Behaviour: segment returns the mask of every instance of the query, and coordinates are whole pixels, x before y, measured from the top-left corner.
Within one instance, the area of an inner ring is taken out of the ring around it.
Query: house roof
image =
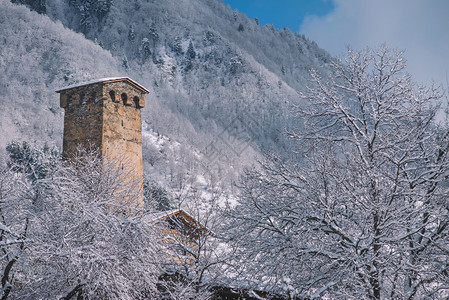
[[[159,212],[149,214],[144,217],[144,221],[145,221],[149,223],[153,223],[159,220],[164,219],[168,217],[172,216],[177,212],[183,211],[180,209],[174,209],[172,210],[171,210]]]
[[[135,81],[128,77],[111,77],[109,78],[103,78],[85,82],[79,83],[68,86],[56,91],[58,93],[60,93],[67,90],[84,86],[97,83],[107,83],[125,81],[129,83],[135,87],[136,88],[147,94],[149,93],[149,90],[148,90],[141,85]]]
[[[170,218],[174,217],[181,221],[184,225],[196,230],[203,231],[210,233],[210,232],[206,227],[201,224],[193,217],[182,209],[174,209],[170,210],[151,214],[146,215],[143,220],[150,224],[154,224],[160,221]]]

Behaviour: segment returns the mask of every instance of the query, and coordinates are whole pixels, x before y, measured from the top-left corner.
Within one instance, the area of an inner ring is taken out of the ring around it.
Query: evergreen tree
[[[149,32],[149,36],[152,41],[157,42],[159,39],[159,35],[156,27],[156,23],[154,22],[153,22],[150,28]]]
[[[130,68],[129,67],[129,63],[126,55],[124,54],[122,57],[122,66],[126,69]]]
[[[80,23],[81,31],[86,34],[92,27],[92,14],[93,8],[92,10],[93,5],[92,0],[84,0],[81,5],[80,4],[78,8],[80,13]]]
[[[142,59],[142,63],[143,63],[151,56],[150,43],[148,39],[147,38],[143,38],[141,42],[141,47]]]
[[[173,44],[173,50],[176,54],[181,55],[183,53],[182,44],[182,39],[180,37],[176,37]]]
[[[170,196],[166,189],[164,188],[155,181],[151,181],[145,178],[143,184],[144,197],[145,203],[149,210],[166,211],[174,208],[171,202]]]
[[[46,0],[11,0],[11,2],[17,4],[21,4],[25,5],[32,10],[37,12],[41,14],[46,14]]]
[[[7,145],[6,149],[9,156],[8,167],[17,172],[26,174],[32,182],[34,182],[39,179],[45,178],[53,169],[59,160],[60,158],[60,152],[55,148],[51,148],[46,144],[41,148],[33,146],[26,142],[21,143],[14,141]]]
[[[148,34],[149,36],[149,40],[151,44],[153,51],[154,52],[155,52],[156,46],[159,40],[159,34],[156,25],[157,24],[153,21]]]
[[[134,26],[132,24],[129,26],[128,35],[128,40],[130,41],[134,41],[135,37]]]
[[[101,23],[110,11],[111,7],[113,4],[113,0],[98,0],[96,4],[96,10],[97,14],[98,22]]]
[[[190,41],[189,44],[188,49],[186,54],[188,59],[195,59],[196,55],[192,41]]]
[[[190,71],[193,67],[193,62],[196,57],[196,53],[194,49],[194,47],[192,41],[190,41],[189,44],[188,49],[186,53],[186,64],[184,70],[186,72]]]

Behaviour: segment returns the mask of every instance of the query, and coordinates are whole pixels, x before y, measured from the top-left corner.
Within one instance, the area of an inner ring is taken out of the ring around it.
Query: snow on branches
[[[231,237],[240,247],[245,272],[273,289],[282,288],[284,293],[309,298],[319,297],[369,299],[399,298],[403,299],[444,298],[448,296],[448,229],[449,215],[447,178],[449,167],[449,141],[447,124],[435,118],[440,110],[440,94],[437,88],[417,87],[405,71],[406,64],[402,54],[383,46],[377,49],[360,51],[349,50],[345,62],[333,63],[334,73],[330,78],[324,78],[312,71],[312,83],[302,96],[306,102],[298,108],[298,117],[304,119],[304,130],[288,133],[298,144],[298,153],[302,163],[287,162],[272,155],[263,165],[261,171],[249,171],[243,179],[241,195],[238,206],[233,210],[235,235]]]
[[[162,271],[157,262],[155,235],[151,227],[141,222],[139,213],[132,213],[121,208],[138,195],[136,186],[130,187],[129,175],[124,182],[124,171],[112,162],[105,164],[102,158],[94,153],[82,153],[68,162],[57,160],[53,161],[54,168],[43,178],[39,178],[32,184],[27,172],[17,168],[2,169],[0,174],[1,238],[0,242],[2,275],[2,300],[10,297],[19,299],[73,299],[80,296],[86,299],[135,299],[155,294],[158,277]]]

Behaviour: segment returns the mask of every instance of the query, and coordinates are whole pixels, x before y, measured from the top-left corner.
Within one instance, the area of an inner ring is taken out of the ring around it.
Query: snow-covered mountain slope
[[[0,148],[3,153],[6,144],[12,140],[25,140],[31,142],[53,141],[60,146],[62,141],[63,119],[63,110],[59,108],[59,101],[55,90],[75,80],[87,80],[93,77],[101,77],[107,75],[116,75],[120,73],[116,61],[111,54],[81,35],[66,28],[60,23],[55,23],[48,18],[31,11],[25,7],[13,5],[6,1],[1,0],[0,7],[0,102],[2,107],[0,111]]]
[[[26,7],[13,5],[5,0],[0,0],[0,31],[5,33],[0,41],[0,85],[0,102],[6,108],[2,111],[1,148],[12,139],[48,141],[61,145],[63,112],[54,91],[64,86],[101,77],[128,76],[138,81],[151,91],[147,99],[149,103],[143,111],[144,147],[144,162],[147,172],[168,182],[173,181],[172,172],[201,174],[212,180],[234,181],[245,165],[250,165],[264,151],[273,151],[288,157],[295,148],[283,134],[284,128],[301,127],[301,121],[296,118],[291,108],[299,102],[298,93],[307,82],[309,69],[313,67],[324,73],[329,72],[328,63],[333,59],[313,42],[286,29],[279,31],[270,26],[258,26],[257,21],[231,10],[229,6],[215,0],[168,0],[164,1],[124,0],[45,0],[38,8],[31,6],[50,17],[29,11]],[[169,141],[162,145],[154,144],[154,137]],[[13,2],[30,3],[25,0]]]

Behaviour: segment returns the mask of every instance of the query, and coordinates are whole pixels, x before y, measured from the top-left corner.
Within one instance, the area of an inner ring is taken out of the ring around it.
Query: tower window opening
[[[140,100],[138,96],[136,96],[133,98],[133,102],[134,102],[136,107],[139,108],[140,107],[139,103],[139,99]]]
[[[117,102],[116,97],[115,91],[112,91],[112,89],[109,93],[110,97],[113,102]]]
[[[123,102],[123,104],[128,105],[129,105],[128,102],[128,97],[126,93],[122,93],[121,96],[121,98]]]

